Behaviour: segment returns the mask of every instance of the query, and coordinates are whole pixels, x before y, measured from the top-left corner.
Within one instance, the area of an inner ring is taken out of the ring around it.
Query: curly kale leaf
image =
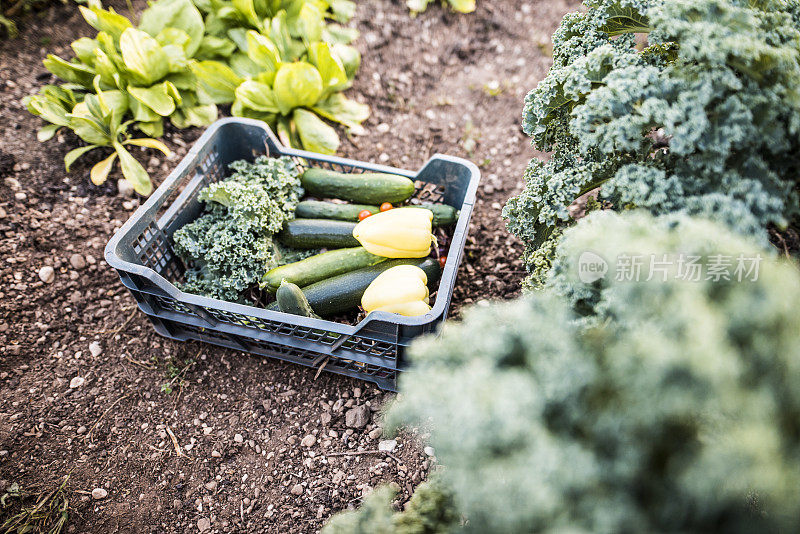
[[[546,164],[535,160],[527,170],[525,191],[509,201],[504,212],[510,230],[524,240],[530,255],[558,228],[569,224],[567,208],[576,197],[592,188],[601,187],[601,199],[608,200],[615,210],[643,207],[654,214],[681,213],[718,217],[738,233],[756,238],[766,245],[766,226],[772,223],[782,228],[800,216],[798,189],[800,158],[800,4],[796,1],[667,0],[656,2],[587,1],[588,12],[567,15],[554,35],[554,64],[547,76],[526,98],[522,125],[539,149],[554,152]],[[648,33],[644,49],[631,33]]]
[[[234,172],[229,178],[205,187],[198,195],[198,199],[206,203],[206,210],[198,219],[175,232],[174,237],[176,252],[189,264],[182,290],[229,301],[240,301],[243,291],[256,284],[267,270],[293,259],[297,253],[281,248],[272,241],[272,236],[280,230],[284,222],[292,218],[296,206],[303,193],[298,173],[289,158],[274,159],[262,155],[253,163],[238,160],[229,166]]]
[[[794,306],[800,296],[800,277],[794,265],[766,256],[759,245],[711,222],[678,216],[656,218],[640,211],[620,215],[608,211],[591,214],[567,231],[558,247],[555,274],[549,288],[511,303],[469,310],[462,324],[446,324],[441,336],[421,339],[411,346],[412,368],[401,376],[402,398],[389,410],[387,426],[406,424],[428,428],[446,486],[452,489],[458,511],[465,519],[458,531],[487,533],[514,532],[794,532],[800,529],[800,344],[800,318]],[[589,250],[612,263],[616,255],[696,254],[707,267],[716,255],[762,257],[757,278],[742,281],[662,279],[617,280],[613,269],[598,282],[584,283],[577,277],[582,254]],[[759,509],[754,510],[748,496],[758,495]]]
[[[341,513],[334,516],[322,530],[322,534],[446,534],[452,532],[458,524],[459,517],[455,509],[452,494],[435,473],[431,478],[418,486],[403,512],[394,512],[391,505],[395,492],[391,487],[385,486],[380,487],[366,497],[360,509]]]

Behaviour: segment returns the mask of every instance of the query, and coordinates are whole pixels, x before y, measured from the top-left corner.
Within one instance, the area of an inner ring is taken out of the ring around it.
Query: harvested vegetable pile
[[[182,290],[189,292],[230,301],[242,301],[242,293],[258,282],[264,273],[273,267],[299,259],[308,254],[283,248],[271,238],[291,218],[303,192],[297,171],[289,158],[274,159],[262,155],[252,163],[238,161],[229,165],[234,172],[228,179],[209,185],[201,191],[198,198],[206,203],[206,212],[195,221],[176,231],[174,235],[176,252],[191,266],[186,272]]]
[[[360,319],[359,306],[366,312],[379,311],[411,316],[427,314],[446,257],[439,252],[449,239],[441,228],[455,223],[459,213],[451,206],[440,204],[405,205],[416,191],[413,181],[404,176],[381,173],[346,174],[312,167],[300,175],[289,158],[273,159],[261,155],[253,165],[241,160],[230,165],[235,172],[230,178],[201,189],[197,199],[206,203],[205,213],[174,233],[175,249],[189,267],[181,287],[188,292],[229,301],[265,305],[272,310],[306,316],[344,319],[348,322]],[[306,191],[317,199],[299,201]],[[433,235],[436,226],[440,241]]]

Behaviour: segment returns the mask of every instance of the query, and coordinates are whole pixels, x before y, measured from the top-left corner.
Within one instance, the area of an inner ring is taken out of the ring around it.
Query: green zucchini
[[[280,311],[286,313],[314,318],[321,318],[315,314],[308,301],[300,288],[296,285],[290,282],[283,280],[276,291],[276,302]]]
[[[438,227],[450,226],[457,221],[459,214],[458,210],[447,204],[423,204],[411,207],[419,207],[427,209],[433,212],[434,216],[433,221],[433,226]]]
[[[278,267],[267,272],[263,277],[260,286],[274,293],[284,280],[303,287],[327,278],[379,263],[387,259],[372,254],[362,247],[356,247],[329,251],[306,258],[300,261]]]
[[[420,258],[416,259],[399,259],[386,261],[381,263],[320,281],[305,287],[302,291],[314,311],[324,317],[334,315],[354,309],[360,305],[362,295],[371,282],[380,274],[389,268],[399,265],[415,265],[423,269],[427,274],[429,288],[433,289],[438,281],[441,271],[438,261],[432,258]],[[269,309],[278,310],[277,302],[266,307]]]
[[[378,206],[359,204],[349,204],[310,200],[306,200],[299,203],[295,212],[295,217],[299,218],[320,219],[329,219],[349,221],[358,221],[361,211],[366,210],[374,214],[380,211]],[[434,213],[433,226],[440,227],[452,225],[457,221],[459,213],[454,207],[444,204],[428,204],[410,205],[410,207],[418,207],[428,209]]]
[[[281,231],[277,235],[277,239],[283,244],[289,247],[299,249],[356,247],[361,244],[353,237],[353,230],[356,223],[351,222],[323,219],[294,219],[286,223]]]
[[[308,194],[320,198],[336,198],[358,203],[379,205],[384,202],[397,203],[405,201],[412,196],[415,190],[413,181],[406,177],[392,174],[377,173],[348,174],[317,168],[312,168],[305,171],[301,178],[302,186]]]
[[[309,200],[305,200],[298,203],[295,213],[295,218],[324,219],[330,219],[350,221],[358,221],[361,211],[367,210],[374,214],[379,212],[379,206],[360,204],[348,204]]]

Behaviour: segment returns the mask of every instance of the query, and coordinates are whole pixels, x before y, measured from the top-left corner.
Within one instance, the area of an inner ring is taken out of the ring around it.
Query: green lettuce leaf
[[[318,70],[311,64],[304,62],[282,64],[276,75],[273,86],[277,104],[282,115],[288,115],[294,108],[311,106],[317,103],[323,92],[323,85],[322,78]]]
[[[331,49],[329,44],[324,42],[319,42],[312,45],[308,48],[308,54],[309,62],[314,65],[322,78],[323,90],[322,99],[333,92],[341,91],[349,86],[349,82],[347,74],[344,67],[339,59],[331,53]]]
[[[276,114],[280,112],[274,93],[268,85],[251,80],[246,80],[235,91],[237,101],[246,107],[260,112]]]
[[[181,30],[188,35],[189,41],[184,47],[187,56],[192,57],[199,48],[201,44],[205,30],[202,16],[191,0],[157,0],[142,12],[139,28],[154,37],[158,35],[168,28]]]
[[[338,148],[340,143],[339,138],[335,130],[323,121],[313,112],[303,109],[295,109],[293,117],[297,132],[304,149],[324,154],[334,154]]]
[[[197,78],[199,83],[198,92],[198,96],[201,102],[205,104],[222,104],[234,102],[235,94],[235,89],[241,84],[242,80],[232,69],[223,63],[216,61],[204,61],[191,64],[191,68]]]
[[[164,77],[169,71],[169,58],[155,39],[145,32],[134,28],[127,28],[120,37],[120,49],[126,68],[145,85],[150,85]]]
[[[347,98],[341,93],[334,93],[326,99],[319,102],[316,106],[312,107],[313,111],[330,120],[345,125],[356,133],[363,133],[363,128],[359,125],[369,117],[370,111],[368,106],[354,101]]]

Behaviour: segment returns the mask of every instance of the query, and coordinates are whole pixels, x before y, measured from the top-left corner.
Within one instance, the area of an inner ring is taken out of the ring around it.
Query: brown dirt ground
[[[209,519],[212,532],[316,532],[332,513],[357,505],[363,494],[382,482],[399,485],[401,505],[427,473],[433,461],[409,435],[402,435],[393,454],[337,455],[348,451],[376,450],[380,432],[376,416],[365,429],[346,429],[343,413],[353,405],[367,405],[373,413],[391,397],[369,384],[324,372],[316,381],[313,370],[196,343],[178,343],[158,337],[112,271],[102,260],[103,246],[131,213],[116,192],[116,175],[103,187],[92,187],[87,178],[91,157],[68,174],[63,170],[62,155],[78,143],[70,134],[40,145],[34,136],[40,121],[26,112],[19,100],[51,79],[40,62],[48,51],[69,57],[68,44],[79,36],[92,34],[73,6],[57,6],[24,23],[18,40],[0,42],[0,316],[0,495],[13,481],[32,491],[54,487],[69,473],[70,532],[198,532],[198,520]],[[519,127],[523,96],[549,68],[549,37],[563,13],[576,6],[565,0],[543,1],[483,0],[474,15],[456,15],[436,6],[412,20],[398,1],[361,1],[355,22],[364,63],[350,95],[370,105],[373,115],[365,125],[370,134],[343,142],[341,153],[349,157],[417,169],[436,151],[468,158],[480,165],[483,175],[465,257],[458,276],[451,316],[456,317],[464,304],[515,297],[523,271],[518,242],[506,232],[499,213],[505,200],[520,189],[523,170],[534,152]],[[166,139],[177,155],[169,161],[142,154],[156,183],[164,178],[201,131],[169,131]],[[37,274],[45,264],[55,268],[55,282],[45,285]],[[101,486],[109,497],[94,502],[87,493]],[[84,257],[86,265],[76,270],[69,262],[74,253]],[[179,369],[171,395],[161,389]],[[310,447],[300,443],[308,434],[316,438]],[[82,386],[69,388],[74,377],[84,378]],[[182,451],[178,457],[171,434]]]

